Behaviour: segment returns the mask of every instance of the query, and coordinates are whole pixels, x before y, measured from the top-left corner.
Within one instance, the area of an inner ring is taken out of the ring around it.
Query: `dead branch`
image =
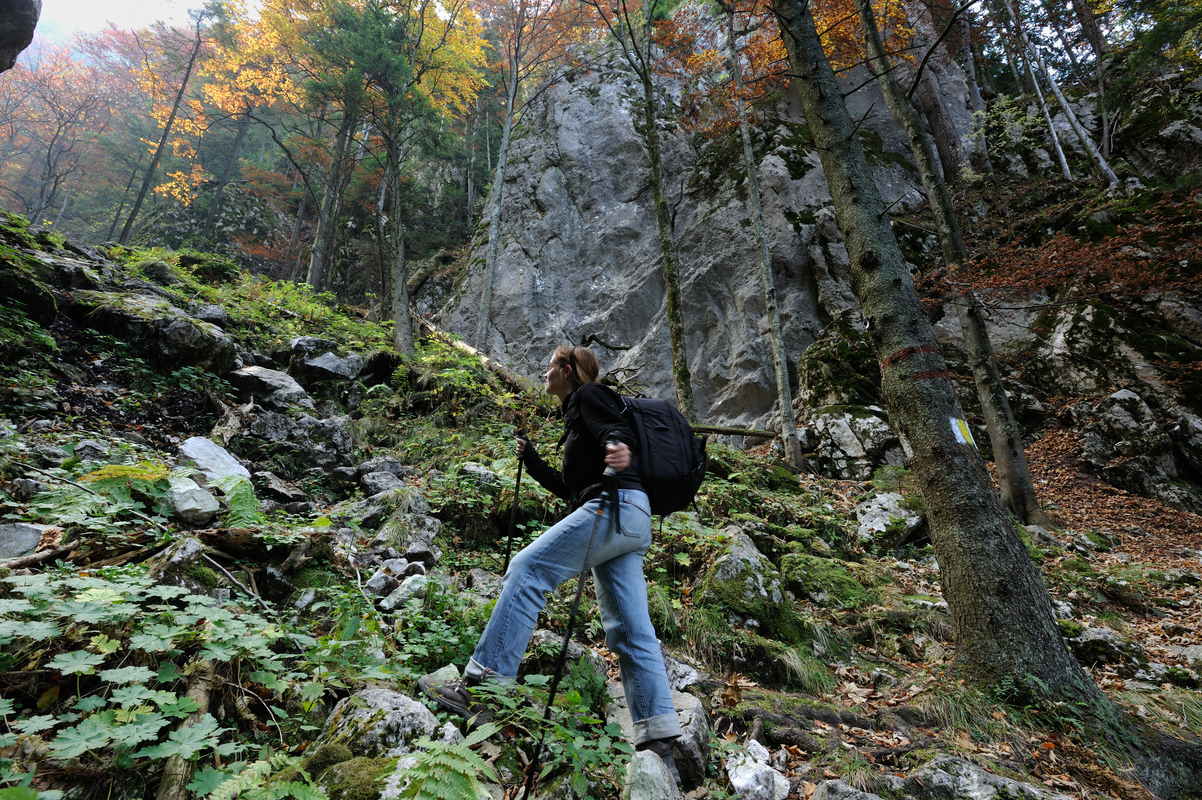
[[[498,375],[505,384],[518,393],[536,390],[535,384],[531,381],[467,344],[454,338],[417,314],[411,311],[412,317],[427,335],[465,353],[481,359],[482,366]]]
[[[215,674],[213,662],[206,660],[191,662],[196,667],[186,695],[196,703],[197,709],[181,723],[178,730],[182,731],[196,724],[208,713],[209,701]],[[156,796],[156,800],[189,800],[190,794],[186,788],[192,777],[194,763],[177,754],[170,757],[166,763]]]
[[[12,569],[17,569],[39,564],[70,553],[74,546],[67,545],[60,547],[41,551],[0,562],[0,567]]]

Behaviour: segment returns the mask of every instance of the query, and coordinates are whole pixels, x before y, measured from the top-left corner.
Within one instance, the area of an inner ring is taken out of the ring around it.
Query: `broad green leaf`
[[[124,602],[124,595],[108,587],[95,587],[86,590],[80,593],[73,599],[78,602],[92,602],[106,604],[111,604]]]
[[[194,778],[185,788],[193,793],[198,797],[202,798],[212,793],[223,783],[233,777],[226,772],[206,766],[195,774]]]
[[[54,715],[41,715],[15,721],[9,724],[14,728],[25,734],[35,734],[54,727],[59,723]]]
[[[228,661],[233,659],[239,652],[240,648],[231,644],[216,642],[210,642],[203,647],[201,651],[202,657],[208,660],[217,661]]]
[[[96,666],[106,661],[104,656],[83,651],[71,651],[73,652],[59,654],[46,665],[50,668],[57,670],[64,675],[75,674],[94,674]]]
[[[55,610],[63,616],[84,624],[93,624],[120,619],[133,613],[133,609],[119,609],[99,602],[74,600],[57,606]]]
[[[162,585],[157,585],[146,590],[145,596],[164,599],[171,599],[183,595],[188,594],[188,590],[182,587]]]
[[[38,800],[38,794],[37,790],[26,786],[18,786],[2,789],[0,789],[0,800]]]
[[[332,521],[328,517],[322,516],[313,521],[309,526],[313,528],[323,528],[332,526]]]
[[[142,701],[154,699],[158,693],[150,689],[143,685],[137,685],[127,686],[114,690],[110,697],[111,701],[127,708],[139,705]]]
[[[160,664],[156,678],[159,683],[170,683],[183,677],[175,663],[171,661],[166,661]]]
[[[0,748],[10,747],[16,744],[18,740],[18,736],[13,733],[8,733],[4,734],[0,734]]]
[[[173,702],[164,703],[159,707],[166,716],[183,719],[199,708],[195,700],[185,696]]]
[[[154,714],[136,722],[113,728],[112,733],[112,739],[117,744],[128,747],[156,738],[162,727],[168,723],[161,715]]]
[[[0,698],[0,715],[7,715],[13,713],[15,709],[13,701],[7,698]]]
[[[115,669],[101,671],[100,676],[103,680],[114,683],[126,684],[131,683],[143,683],[152,679],[156,673],[145,667],[132,666]]]
[[[115,640],[111,639],[105,634],[99,634],[91,639],[91,643],[95,650],[100,653],[106,655],[110,654],[119,648],[121,643],[119,639]]]
[[[60,732],[49,746],[50,752],[61,758],[74,758],[88,751],[100,749],[108,745],[111,740],[110,732],[112,727],[107,721],[99,719],[97,715],[85,719],[76,726]]]
[[[14,598],[0,599],[0,614],[19,613],[30,610],[35,606],[27,600]]]
[[[219,725],[209,714],[205,715],[193,725],[172,731],[168,736],[168,741],[161,744],[145,748],[139,752],[138,756],[161,758],[173,755],[178,755],[186,759],[207,748],[218,744]]]
[[[83,697],[76,701],[73,707],[83,712],[89,712],[103,707],[107,705],[107,701],[103,696],[93,695],[94,696]]]
[[[0,638],[26,637],[36,641],[41,641],[60,636],[59,626],[53,622],[40,620],[34,621],[6,620],[0,620]]]
[[[173,649],[174,638],[189,633],[192,629],[179,625],[168,625],[153,623],[144,627],[130,638],[130,647],[148,652],[160,652]]]

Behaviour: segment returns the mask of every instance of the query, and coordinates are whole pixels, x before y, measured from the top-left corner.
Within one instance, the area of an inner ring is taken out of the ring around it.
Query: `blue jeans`
[[[618,655],[621,678],[634,723],[635,745],[651,740],[681,736],[661,649],[648,613],[647,588],[642,569],[643,558],[653,539],[647,494],[638,490],[620,490],[620,532],[616,532],[609,514],[599,522],[590,557],[598,605],[609,649]],[[601,498],[590,501],[544,533],[514,557],[502,581],[502,588],[488,624],[464,673],[471,678],[513,680],[545,602],[545,594],[582,572],[586,548],[601,506]]]

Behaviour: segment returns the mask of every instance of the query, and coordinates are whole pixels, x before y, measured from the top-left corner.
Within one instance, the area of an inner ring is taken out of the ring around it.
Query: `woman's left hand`
[[[632,460],[632,454],[627,444],[621,442],[614,444],[606,444],[607,452],[605,459],[605,464],[618,472],[625,470],[630,464]]]

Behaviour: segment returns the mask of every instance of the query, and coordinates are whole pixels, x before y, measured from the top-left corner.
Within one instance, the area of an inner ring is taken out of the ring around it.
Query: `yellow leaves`
[[[168,174],[168,181],[155,187],[153,191],[157,194],[171,197],[187,207],[196,198],[196,190],[209,176],[200,164],[192,164],[190,172],[175,171]]]

